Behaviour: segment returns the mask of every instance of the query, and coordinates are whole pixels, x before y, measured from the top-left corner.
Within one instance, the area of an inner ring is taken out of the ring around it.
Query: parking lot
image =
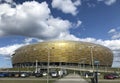
[[[32,79],[24,78],[26,79],[14,78],[16,79],[12,78],[9,79],[5,78],[0,78],[0,83],[46,83],[46,80],[44,79],[35,79],[37,78]],[[54,80],[50,80],[49,83],[54,83]]]
[[[107,79],[108,80],[104,79],[99,79],[98,83],[120,83],[120,79],[111,80]],[[90,79],[88,82],[91,83]]]
[[[46,83],[47,79],[46,77],[41,77],[37,78],[32,76],[30,77],[22,78],[10,77],[0,78],[0,83],[28,83],[26,82],[31,83]],[[99,79],[99,83],[120,83],[120,78],[118,79],[113,79],[115,80],[107,79]],[[54,83],[58,80],[60,79],[58,78],[53,78],[49,77],[49,83]],[[89,82],[87,83],[91,83],[91,80],[89,79],[85,79]],[[64,76],[63,78],[65,79]],[[61,77],[61,79],[62,79],[62,78]],[[72,79],[72,78],[71,77],[71,79]]]
[[[48,71],[35,72],[37,73],[33,72],[0,72],[0,83],[28,83],[26,82],[33,83],[46,83],[47,81],[47,76],[49,79],[49,83],[56,83],[56,81],[59,81],[57,80],[62,79],[72,73],[73,73],[75,72],[70,72],[69,70],[69,72],[66,70],[61,70],[55,71],[57,70],[53,69],[51,70],[50,71],[48,75],[47,72]],[[101,78],[98,79],[99,83],[120,83],[120,79],[119,74],[111,73],[107,73],[105,74],[101,74],[99,75],[103,77]],[[86,76],[86,74],[91,77],[93,76],[93,74],[89,72],[81,72],[84,74],[79,74],[82,78],[84,78],[89,82],[87,83],[91,83],[91,79],[89,78],[85,78]],[[78,74],[78,73],[77,71],[76,74]],[[69,78],[72,79],[74,78]],[[79,81],[79,78],[78,79]]]

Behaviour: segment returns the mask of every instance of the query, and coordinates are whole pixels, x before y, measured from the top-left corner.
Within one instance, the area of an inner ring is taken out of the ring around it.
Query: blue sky
[[[50,40],[68,40],[83,41],[95,43],[103,45],[113,50],[115,56],[113,66],[118,67],[120,67],[119,61],[118,57],[120,56],[120,1],[118,0],[0,0],[0,52],[0,67],[11,67],[11,62],[10,55],[13,54],[16,49],[22,46],[43,41]]]

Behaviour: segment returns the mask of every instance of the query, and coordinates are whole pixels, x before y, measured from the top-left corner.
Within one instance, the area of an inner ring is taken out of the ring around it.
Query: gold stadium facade
[[[15,54],[13,54],[12,61],[13,67],[17,67],[21,66],[22,67],[31,66],[35,66],[37,60],[39,66],[42,65],[47,65],[48,59],[48,57],[50,61],[50,65],[61,65],[59,64],[66,65],[77,65],[84,62],[85,65],[92,65],[96,60],[99,61],[101,66],[111,66],[112,64],[113,58],[113,54],[111,50],[106,47],[96,44],[86,42],[76,41],[46,41],[48,42],[43,42],[35,44],[24,46],[20,48],[15,51]]]

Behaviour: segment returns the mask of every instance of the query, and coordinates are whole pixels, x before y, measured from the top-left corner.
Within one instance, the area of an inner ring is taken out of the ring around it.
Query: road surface
[[[55,83],[88,83],[85,79],[81,78],[78,74],[69,74],[69,75],[56,81]]]

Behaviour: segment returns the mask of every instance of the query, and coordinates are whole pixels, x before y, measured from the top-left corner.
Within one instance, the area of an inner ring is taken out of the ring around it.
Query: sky
[[[22,46],[40,42],[52,40],[68,40],[81,41],[90,42],[98,44],[103,45],[109,48],[113,51],[114,55],[113,67],[120,67],[120,0],[0,0],[0,68],[12,67],[11,59],[11,55],[15,52],[14,51]]]

